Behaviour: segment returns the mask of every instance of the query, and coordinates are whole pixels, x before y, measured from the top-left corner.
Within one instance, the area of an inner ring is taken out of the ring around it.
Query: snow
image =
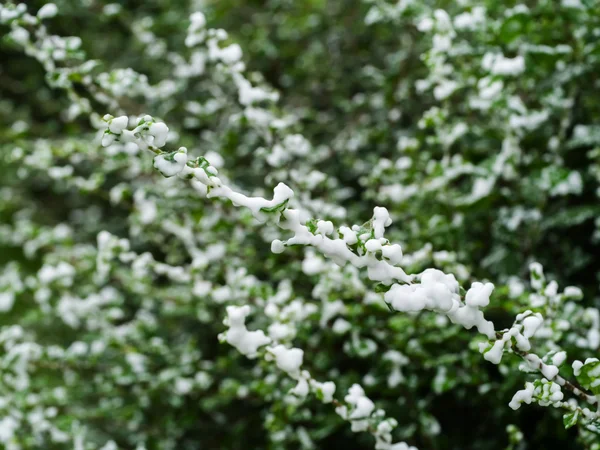
[[[15,300],[15,296],[14,292],[10,291],[6,292],[0,292],[0,312],[6,312],[11,310],[13,306]]]
[[[439,101],[444,100],[447,98],[455,91],[459,88],[459,84],[452,80],[444,80],[433,89],[434,97]]]
[[[303,362],[303,356],[304,352],[300,349],[296,348],[288,348],[281,344],[274,347],[269,347],[268,351],[274,355],[277,366],[286,373],[294,375],[298,373]]]
[[[538,315],[534,315],[526,317],[523,321],[524,330],[523,334],[527,339],[531,338],[542,324],[543,320],[539,314]]]
[[[491,283],[474,282],[471,287],[467,293],[465,298],[465,302],[468,306],[473,307],[484,307],[488,305],[490,300],[490,296],[495,286]]]
[[[499,364],[502,358],[505,342],[504,340],[496,340],[492,346],[483,356],[486,360],[494,364]]]
[[[461,30],[474,30],[476,29],[485,23],[485,8],[480,6],[473,7],[471,12],[465,12],[457,15],[454,19],[454,25],[456,29]]]
[[[519,409],[522,403],[530,404],[533,399],[534,390],[534,386],[532,382],[527,382],[525,389],[516,392],[513,397],[509,405],[511,409],[515,410]]]
[[[225,309],[227,313],[226,324],[229,328],[224,334],[225,340],[243,354],[249,358],[255,358],[259,348],[271,343],[271,339],[265,335],[262,330],[250,331],[246,328],[245,321],[246,317],[250,314],[250,308],[247,304],[241,307],[235,306],[229,306]]]
[[[29,40],[30,35],[28,31],[23,28],[19,27],[17,27],[12,30],[9,35],[11,36],[13,40],[21,45],[26,45]]]
[[[382,246],[378,239],[370,239],[365,243],[365,247],[368,252],[372,252],[373,253],[381,250]]]
[[[150,135],[154,136],[154,140],[153,145],[159,148],[163,147],[166,143],[167,138],[169,130],[165,124],[161,122],[155,122],[150,125],[149,130]]]
[[[519,75],[523,73],[525,69],[525,61],[523,56],[519,55],[513,58],[508,58],[501,54],[486,53],[483,57],[482,62],[482,67],[494,75]]]
[[[187,160],[187,149],[184,147],[180,147],[178,151],[170,154],[165,154],[157,155],[154,159],[154,166],[164,177],[172,177],[182,172],[186,166]]]
[[[333,234],[334,230],[333,222],[329,221],[319,220],[317,223],[317,232],[320,234],[325,235],[329,235]]]
[[[285,249],[285,245],[282,241],[278,239],[274,239],[271,243],[271,250],[273,253],[278,254],[283,253]]]
[[[51,18],[57,15],[58,11],[58,10],[57,6],[53,3],[46,3],[46,4],[42,6],[39,10],[37,14],[37,17],[42,20],[45,19]]]
[[[111,132],[115,134],[120,134],[124,131],[123,130],[127,128],[129,121],[128,117],[126,116],[121,116],[115,118],[110,121],[108,127]]]
[[[368,420],[366,420],[373,412],[375,408],[374,403],[366,396],[362,387],[357,384],[353,384],[349,390],[348,394],[344,398],[345,402],[352,406],[352,410],[348,416],[348,419],[352,420],[352,432],[365,431],[368,427]]]
[[[568,298],[575,299],[579,299],[583,298],[583,294],[582,290],[578,287],[572,286],[566,286],[563,292],[563,295]]]
[[[383,207],[375,207],[373,213],[373,225],[374,237],[378,239],[383,237],[386,228],[392,224],[392,220],[387,209]]]
[[[403,256],[402,247],[398,244],[394,244],[390,245],[382,246],[382,253],[383,257],[387,259],[391,264],[396,265],[401,263]]]
[[[336,390],[336,384],[330,381],[322,383],[315,383],[316,388],[320,390],[323,395],[323,403],[331,403],[333,400],[333,396]]]
[[[196,31],[205,27],[206,23],[206,19],[204,14],[203,13],[198,11],[199,12],[195,12],[190,15],[190,20],[191,24],[190,26],[190,30],[195,31]]]
[[[55,265],[46,264],[38,271],[38,278],[41,284],[47,285],[55,281],[59,281],[65,285],[70,285],[76,272],[74,267],[63,261],[62,261]]]

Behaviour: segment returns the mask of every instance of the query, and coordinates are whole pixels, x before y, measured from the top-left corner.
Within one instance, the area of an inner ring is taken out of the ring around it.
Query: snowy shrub
[[[600,312],[598,306],[600,262],[600,4],[594,0],[544,0],[537,2],[374,0],[305,1],[271,0],[266,2],[233,0],[120,2],[58,0],[54,2],[0,3],[0,360],[0,444],[7,449],[238,449],[337,448],[391,450],[438,449],[600,449]]]

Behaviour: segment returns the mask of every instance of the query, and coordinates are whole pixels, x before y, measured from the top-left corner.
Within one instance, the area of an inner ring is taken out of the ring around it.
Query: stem
[[[598,403],[598,407],[600,408],[600,404],[596,396],[592,395],[577,386],[573,383],[563,377],[558,373],[555,378],[556,383],[563,387],[575,395],[588,403],[593,405]],[[531,353],[524,351],[517,349],[519,348],[512,347],[511,350],[522,358],[527,361],[527,356]],[[498,332],[496,335],[498,339],[502,339],[502,334]],[[539,365],[537,369],[541,372],[541,365]]]

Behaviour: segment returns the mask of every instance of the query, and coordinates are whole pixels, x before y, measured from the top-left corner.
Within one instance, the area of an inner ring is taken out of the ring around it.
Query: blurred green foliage
[[[101,60],[103,70],[132,67],[154,84],[172,75],[165,53],[153,58],[140,38],[146,29],[170,52],[182,52],[190,12],[202,9],[211,27],[222,27],[242,46],[249,71],[282,94],[274,110],[295,115],[297,128],[315,147],[326,146],[327,157],[315,167],[332,180],[311,194],[346,208],[345,223],[362,223],[376,205],[386,204],[396,222],[389,239],[402,244],[408,254],[424,248],[450,252],[448,257],[428,250],[427,257],[408,266],[415,272],[431,265],[466,272],[465,280],[490,279],[498,286],[487,314],[500,326],[509,326],[516,311],[527,303],[527,295],[509,296],[510,276],[527,279],[529,262],[538,260],[561,286],[578,285],[585,291],[584,307],[597,307],[600,264],[598,239],[600,138],[577,136],[576,125],[598,127],[600,4],[585,1],[585,11],[562,7],[555,1],[527,2],[528,15],[504,15],[517,2],[482,1],[493,27],[461,33],[447,58],[450,74],[463,83],[453,96],[440,100],[416,84],[436,73],[431,35],[417,30],[418,21],[440,7],[453,16],[476,5],[442,1],[415,2],[396,18],[384,15],[375,23],[364,22],[371,10],[394,2],[347,0],[304,0],[122,1],[119,14],[105,15],[103,1],[55,1],[61,14],[47,24],[53,34],[79,36],[88,59]],[[307,430],[316,448],[373,448],[370,437],[353,434],[328,406],[312,401],[304,406],[289,406],[272,386],[262,380],[269,372],[217,343],[223,312],[222,304],[184,303],[185,293],[159,278],[151,282],[152,291],[137,292],[116,276],[112,281],[122,301],[124,324],[150,298],[158,324],[123,347],[116,346],[96,361],[39,369],[33,378],[36,390],[61,385],[63,371],[75,372],[74,395],[59,409],[65,430],[80,422],[88,427],[88,438],[99,443],[110,437],[123,449],[136,448],[135,434],[122,425],[133,423],[148,436],[148,449],[186,449],[299,448],[298,429]],[[347,320],[382,350],[363,358],[344,338],[308,322],[298,335],[314,371],[326,376],[336,369],[339,394],[369,373],[377,380],[369,396],[401,424],[397,435],[422,449],[593,449],[574,427],[564,431],[560,412],[533,406],[514,412],[506,405],[525,380],[516,359],[497,367],[483,361],[473,344],[473,333],[452,326],[440,327],[433,314],[393,315],[386,309],[362,303],[363,294],[342,283],[329,293],[348,305]],[[24,274],[35,274],[51,254],[60,258],[60,246],[94,245],[101,229],[130,239],[136,252],[150,251],[155,259],[176,265],[187,263],[182,246],[154,225],[138,235],[131,231],[140,226],[134,200],[112,205],[107,193],[119,183],[131,183],[125,158],[112,163],[93,142],[94,131],[85,116],[66,122],[61,114],[71,103],[62,90],[48,88],[44,68],[10,42],[6,26],[0,30],[0,143],[5,157],[18,145],[29,153],[45,138],[57,166],[78,154],[83,155],[78,174],[102,177],[97,188],[87,191],[63,185],[40,170],[28,169],[25,178],[18,175],[19,166],[3,160],[0,167],[0,221],[6,228],[0,252],[0,263],[16,262]],[[222,216],[207,235],[207,246],[222,239],[228,250],[205,275],[216,284],[228,284],[229,268],[245,267],[272,296],[281,280],[291,279],[296,295],[310,299],[318,278],[301,273],[302,249],[272,256],[266,238],[249,216],[195,198],[193,188],[183,188],[179,203],[159,198],[160,188],[146,158],[139,182],[159,202],[161,214],[179,219],[182,208],[199,222],[215,207]],[[228,123],[231,107],[186,127],[187,102],[233,95],[213,80],[197,77],[165,102],[150,103],[141,98],[122,98],[121,106],[130,114],[153,113],[176,125],[182,145],[219,152],[236,184],[248,190],[281,181],[256,149],[271,146],[245,122]],[[149,403],[140,407],[137,388],[107,384],[116,391],[96,391],[106,380],[86,386],[86,380],[103,377],[122,365],[129,346],[151,358],[153,374],[184,365],[190,377],[201,368],[214,380],[209,388],[186,397],[174,396],[169,381],[148,391]],[[0,315],[3,328],[18,322],[41,342],[67,346],[94,335],[97,330],[69,329],[53,315],[41,314],[31,293],[22,295],[11,312]],[[526,53],[526,73],[502,80],[504,96],[487,110],[470,109],[467,100],[477,92],[477,81],[485,77],[480,62],[485,52]],[[28,257],[6,234],[24,218],[40,227],[22,231],[34,240],[44,229],[65,222],[74,230],[71,238]],[[466,201],[479,174],[489,178],[509,133],[520,148],[507,176],[500,176],[489,194],[471,202]],[[548,109],[550,117],[530,132],[510,134],[508,96],[517,95],[529,109]],[[386,385],[387,364],[380,358],[383,349],[397,349],[410,357],[405,384],[392,388]],[[575,171],[582,177],[582,191],[566,195],[551,195],[547,184],[556,185]],[[382,201],[382,185],[416,186],[417,192],[406,200],[392,194]],[[470,169],[435,188],[427,188],[444,177],[453,156]],[[567,56],[525,50],[525,45],[571,46]],[[598,350],[581,348],[565,337],[570,359],[594,356]],[[448,145],[443,140],[457,123],[466,124],[466,133]],[[92,279],[93,267],[76,258],[78,280]],[[22,448],[63,448],[24,436]],[[149,338],[160,335],[169,351],[153,353]],[[549,107],[553,95],[573,101],[566,107]],[[292,436],[279,443],[272,436],[291,425]],[[399,149],[401,137],[416,138],[415,148]],[[523,442],[505,431],[513,423],[524,433]],[[394,165],[401,156],[412,162],[401,174]],[[202,355],[188,363],[180,361],[195,351]],[[250,387],[248,396],[237,395],[241,385]],[[45,2],[30,1],[27,6],[34,11]],[[553,136],[559,140],[558,149],[548,150]],[[160,304],[171,295],[176,306]],[[525,217],[513,228],[510,217]],[[250,299],[266,297],[267,293],[251,293]],[[289,380],[281,379],[282,387],[293,387]],[[117,399],[102,406],[102,398]],[[197,319],[204,310],[209,320]],[[538,211],[528,219],[525,212]]]

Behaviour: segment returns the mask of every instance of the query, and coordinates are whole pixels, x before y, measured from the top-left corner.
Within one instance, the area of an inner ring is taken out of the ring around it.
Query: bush
[[[0,349],[0,441],[6,449],[145,449],[340,448],[389,450],[436,449],[599,449],[600,315],[597,305],[600,262],[600,109],[597,99],[600,52],[598,3],[584,0],[541,1],[535,4],[388,0],[151,1],[114,3],[57,1],[1,4],[0,81],[0,218]]]

